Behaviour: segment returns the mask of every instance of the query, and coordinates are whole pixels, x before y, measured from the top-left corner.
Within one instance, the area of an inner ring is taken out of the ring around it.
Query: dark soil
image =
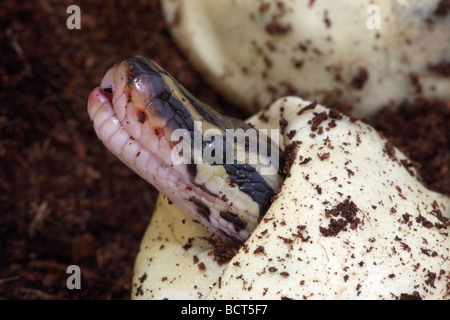
[[[99,84],[105,72],[120,56],[132,53],[150,57],[160,64],[201,100],[230,115],[239,115],[240,111],[228,103],[209,88],[176,47],[162,19],[158,1],[142,0],[131,1],[69,0],[47,0],[25,1],[1,0],[0,5],[0,274],[0,299],[128,299],[135,255],[153,209],[157,192],[107,151],[96,137],[87,114],[86,105],[89,92]],[[406,109],[399,113],[383,112],[372,122],[422,166],[422,173],[431,188],[450,194],[450,102],[419,102],[415,107]],[[76,3],[81,9],[81,30],[70,30],[66,27],[67,7]],[[69,265],[79,265],[82,275],[81,290],[69,290],[66,285]]]

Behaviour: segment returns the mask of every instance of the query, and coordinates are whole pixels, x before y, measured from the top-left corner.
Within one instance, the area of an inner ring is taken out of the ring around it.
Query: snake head
[[[107,71],[99,87],[93,90],[89,97],[88,110],[98,137],[112,153],[143,178],[227,243],[240,246],[254,229],[270,204],[271,199],[278,189],[283,179],[279,173],[278,141],[272,141],[264,134],[258,132],[243,121],[224,116],[198,100],[156,63],[146,58],[135,56],[127,56],[119,60]],[[240,137],[234,135],[234,131],[245,133],[254,130],[254,136],[254,149],[244,142],[240,150],[244,154],[244,158],[228,158],[229,152],[234,155],[236,150],[234,146],[235,138],[239,141]],[[270,151],[269,166],[266,161],[250,162],[261,159],[262,150]],[[209,152],[211,161],[205,160],[205,155]],[[271,169],[269,174],[264,173],[266,168]],[[260,141],[265,143],[264,149]]]

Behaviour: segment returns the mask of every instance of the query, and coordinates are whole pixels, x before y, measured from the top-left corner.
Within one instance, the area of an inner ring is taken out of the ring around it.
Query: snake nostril
[[[113,93],[112,88],[101,88],[101,91],[106,98],[107,98],[110,103],[112,103],[113,95]]]

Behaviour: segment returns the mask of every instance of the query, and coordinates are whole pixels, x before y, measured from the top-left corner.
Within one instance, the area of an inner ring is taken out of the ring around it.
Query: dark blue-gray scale
[[[194,121],[191,116],[189,112],[178,99],[173,96],[171,96],[168,101],[169,105],[172,107],[175,112],[173,120],[178,124],[178,128],[184,128],[193,133],[194,129]],[[177,128],[173,128],[171,129],[175,129]]]
[[[167,121],[167,126],[173,130],[179,129],[180,128],[188,130],[193,136],[194,128],[194,121],[187,110],[181,106],[180,107],[181,103],[175,98],[171,97],[168,101],[158,98],[154,98],[147,108],[151,108],[153,113]]]
[[[248,164],[236,163],[232,164],[222,164],[230,178],[230,181],[238,186],[240,190],[250,196],[252,200],[259,204],[260,210],[260,216],[263,215],[270,204],[271,199],[274,195],[274,191],[272,189],[261,175],[256,171],[254,167]]]
[[[238,232],[241,230],[246,228],[247,224],[247,223],[239,218],[238,215],[230,212],[220,212],[220,216],[225,220],[233,224],[234,227],[237,232]]]

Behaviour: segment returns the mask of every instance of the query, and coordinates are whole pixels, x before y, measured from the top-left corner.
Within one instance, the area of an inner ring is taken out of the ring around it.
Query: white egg
[[[298,98],[290,97],[277,100],[270,108],[255,115],[250,120],[258,128],[279,126],[281,116],[287,119],[283,147],[294,143],[298,146],[290,172],[277,197],[260,223],[230,262],[221,265],[214,261],[213,246],[203,237],[211,237],[206,230],[174,205],[161,198],[141,245],[135,266],[132,295],[134,299],[381,299],[398,299],[412,296],[424,299],[449,299],[448,286],[450,279],[450,239],[449,235],[450,198],[429,190],[421,183],[417,173],[407,166],[409,159],[384,139],[369,125],[341,115],[320,105],[312,109],[302,109],[311,103]],[[294,137],[292,131],[299,130]]]
[[[328,106],[338,104],[351,105],[353,114],[360,116],[371,116],[385,106],[394,108],[405,101],[420,97],[429,98],[450,99],[450,75],[434,70],[435,65],[448,65],[450,58],[450,14],[440,14],[438,8],[439,0],[421,1],[389,0],[371,1],[350,1],[342,0],[328,1],[292,0],[286,1],[162,0],[164,13],[174,38],[184,52],[215,88],[232,101],[253,113],[277,99],[287,95],[295,95],[310,100],[317,100]]]

